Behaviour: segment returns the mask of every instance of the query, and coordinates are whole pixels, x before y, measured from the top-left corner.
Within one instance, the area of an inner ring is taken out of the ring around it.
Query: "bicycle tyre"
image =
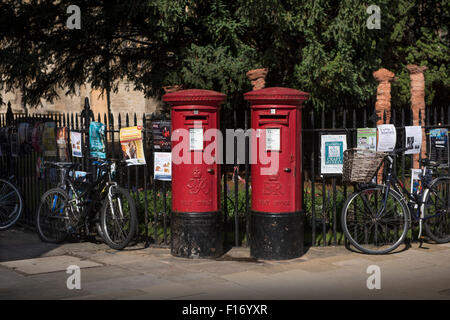
[[[388,239],[387,234],[397,237],[400,231],[400,236],[391,243],[382,246],[381,237],[379,242],[379,236],[383,236],[383,232],[379,234],[376,232],[379,226],[370,215],[366,211],[370,210],[376,213],[378,210],[377,205],[378,199],[383,199],[385,186],[377,186],[365,188],[349,196],[344,204],[341,219],[342,226],[345,236],[350,242],[355,247],[362,252],[368,254],[386,254],[396,249],[404,240],[408,231],[409,220],[409,210],[399,194],[395,191],[391,189],[389,194],[389,198],[387,202],[389,209],[393,206],[394,211],[394,219],[398,220],[398,228],[390,229],[387,227],[388,223],[389,213],[383,215],[379,220],[384,219],[386,226],[384,230],[384,238]],[[357,201],[364,205],[369,201],[366,195],[371,196],[371,193],[380,195],[378,198],[374,197],[372,201],[376,202],[374,208],[364,208],[360,218],[370,220],[369,223],[373,223],[375,232],[373,237],[369,232],[373,226],[367,226],[365,221],[362,226],[358,224],[358,218],[356,213],[352,214],[352,205],[355,209],[358,205]],[[397,208],[401,209],[401,212],[397,212]],[[363,235],[365,239],[358,239]],[[382,229],[383,225],[378,221]],[[355,226],[351,223],[356,221]],[[370,243],[372,240],[374,243]]]
[[[137,228],[137,218],[135,202],[128,191],[119,187],[114,187],[112,193],[113,202],[115,197],[120,197],[122,203],[124,199],[128,205],[128,210],[125,211],[122,204],[122,211],[124,215],[128,213],[130,218],[120,221],[116,218],[117,214],[117,210],[116,209],[114,218],[111,213],[108,197],[105,198],[101,214],[101,225],[103,233],[103,238],[107,245],[113,249],[117,250],[121,250],[127,246],[136,234]],[[114,229],[111,223],[114,223],[116,228],[118,227],[123,231],[122,227],[118,226],[118,224],[123,222],[125,222],[126,235],[120,239],[117,239],[117,234],[114,233]],[[118,204],[120,202],[114,202]]]
[[[424,202],[422,205],[421,212],[424,218],[423,223],[424,229],[430,239],[440,244],[450,242],[450,177],[446,176],[435,179],[431,184],[429,189],[425,190],[424,195]],[[427,218],[436,214],[436,207],[440,210],[444,210],[443,214],[437,217]],[[444,193],[444,201],[437,201],[437,196],[442,193]]]
[[[21,194],[17,187],[11,182],[4,179],[0,179],[0,216],[0,231],[4,231],[14,225],[19,219],[23,211],[24,204],[23,203],[23,199]],[[10,201],[4,201],[11,198],[8,194],[15,194],[15,199]],[[6,208],[11,207],[11,204],[13,209],[10,213]],[[6,218],[1,218],[4,216],[6,211]],[[8,188],[11,190],[8,192]]]
[[[41,199],[40,205],[39,205],[36,217],[36,226],[40,239],[45,242],[54,243],[62,243],[66,239],[68,235],[67,226],[67,220],[56,216],[58,215],[52,216],[56,219],[51,219],[50,223],[45,219],[49,217],[47,205],[56,206],[56,202],[59,199],[54,197],[61,197],[61,201],[58,202],[61,207],[58,211],[64,210],[64,203],[67,203],[68,197],[66,191],[60,188],[52,188],[44,193]],[[53,204],[49,203],[53,201]]]

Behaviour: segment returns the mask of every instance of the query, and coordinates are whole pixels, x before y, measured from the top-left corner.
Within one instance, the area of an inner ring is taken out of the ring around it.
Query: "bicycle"
[[[128,191],[120,187],[113,181],[116,171],[116,162],[97,160],[92,164],[97,167],[97,176],[92,183],[76,177],[76,169],[80,164],[63,162],[45,163],[56,167],[59,171],[59,186],[46,191],[41,199],[36,218],[36,224],[39,236],[44,242],[60,243],[64,241],[69,234],[83,234],[90,235],[95,227],[98,236],[99,234],[109,247],[118,250],[125,248],[130,242],[137,231],[137,218],[135,202]]]
[[[357,190],[347,198],[342,211],[341,221],[345,236],[354,247],[366,254],[385,254],[393,251],[404,241],[413,222],[419,222],[419,238],[421,245],[424,239],[422,233],[424,229],[429,238],[437,243],[445,243],[450,242],[450,176],[444,176],[433,179],[429,167],[438,168],[439,164],[426,160],[421,161],[423,167],[419,176],[422,186],[419,192],[410,193],[396,175],[393,169],[395,156],[409,149],[404,148],[385,154],[379,153],[371,158],[377,157],[382,159],[377,166],[373,164],[359,177],[349,177],[350,165],[344,162],[344,176],[347,172],[346,180],[354,182]],[[386,165],[386,175],[385,184],[378,185],[370,182],[370,176],[373,177],[381,165],[384,158]],[[367,150],[349,149],[344,155],[344,159],[351,159],[350,153],[356,154],[363,153],[359,160],[370,158],[372,154]]]
[[[14,225],[18,221],[22,214],[24,209],[24,201],[20,191],[18,187],[15,175],[7,173],[5,169],[0,172],[0,231],[6,230]],[[10,172],[14,172],[14,170],[11,161],[9,165]],[[10,157],[10,154],[6,154],[6,156]]]
[[[8,177],[0,178],[0,231],[6,230],[14,225],[19,219],[23,211],[24,204],[22,203],[24,202],[20,192],[15,183],[15,177],[12,175]]]

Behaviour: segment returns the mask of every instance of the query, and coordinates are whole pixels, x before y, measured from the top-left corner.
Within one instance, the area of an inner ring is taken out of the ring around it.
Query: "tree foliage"
[[[182,84],[186,88],[199,88],[216,90],[228,94],[228,107],[243,103],[242,94],[252,89],[244,73],[252,68],[269,67],[267,86],[287,86],[310,92],[311,102],[318,108],[328,108],[347,104],[364,106],[373,101],[377,85],[371,73],[383,66],[397,74],[397,80],[393,84],[393,106],[409,106],[410,92],[407,64],[426,65],[426,104],[449,102],[450,83],[450,50],[448,30],[450,11],[448,0],[431,1],[421,0],[384,0],[374,1],[346,0],[245,0],[146,0],[138,1],[102,0],[55,1],[45,0],[28,2],[5,0],[0,5],[0,89],[21,88],[25,90],[27,104],[36,106],[41,98],[50,99],[56,98],[58,88],[64,88],[68,94],[74,93],[77,86],[86,83],[107,92],[116,90],[118,81],[125,79],[136,89],[153,96],[160,96],[164,85]],[[79,5],[82,15],[81,30],[69,30],[66,26],[68,4]],[[365,9],[372,3],[381,8],[381,29],[367,29],[366,22],[369,16]]]

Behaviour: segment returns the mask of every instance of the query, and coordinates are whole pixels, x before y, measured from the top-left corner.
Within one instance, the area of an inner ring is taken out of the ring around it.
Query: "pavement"
[[[249,248],[235,247],[217,259],[186,259],[173,257],[168,248],[146,248],[139,244],[122,251],[112,250],[102,243],[84,242],[58,245],[42,243],[35,233],[19,228],[0,232],[0,300],[33,299],[122,299],[231,300],[277,300],[344,299],[348,300],[371,299],[423,299],[450,300],[450,244],[424,244],[424,248],[419,248],[416,242],[409,248],[400,248],[396,253],[380,256],[371,256],[350,251],[343,246],[317,247],[308,248],[302,257],[286,261],[261,261],[251,258]],[[79,266],[80,289],[73,288],[75,273],[66,271],[69,266]]]

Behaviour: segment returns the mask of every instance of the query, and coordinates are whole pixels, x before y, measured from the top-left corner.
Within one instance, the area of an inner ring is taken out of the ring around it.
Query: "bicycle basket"
[[[381,165],[383,160],[387,153],[382,152],[378,152],[370,150],[364,149],[351,148],[344,151],[343,177],[343,181],[348,182],[363,182],[367,183],[371,181],[374,176]]]

